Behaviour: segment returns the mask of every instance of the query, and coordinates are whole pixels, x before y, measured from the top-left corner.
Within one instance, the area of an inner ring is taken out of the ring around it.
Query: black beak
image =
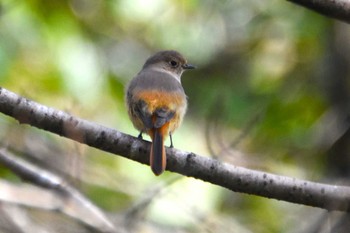
[[[195,69],[196,67],[196,66],[189,64],[185,64],[181,67],[186,70],[187,69]]]

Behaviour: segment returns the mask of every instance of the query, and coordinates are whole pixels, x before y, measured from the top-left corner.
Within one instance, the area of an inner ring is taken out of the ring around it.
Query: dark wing
[[[142,121],[146,129],[150,129],[153,128],[152,115],[152,114],[147,111],[147,104],[146,102],[142,100],[138,100],[137,102],[133,104],[132,109],[133,113]]]

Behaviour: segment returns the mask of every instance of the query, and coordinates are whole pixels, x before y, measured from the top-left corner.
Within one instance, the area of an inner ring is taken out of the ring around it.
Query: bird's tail
[[[154,129],[152,133],[152,143],[150,155],[150,165],[153,172],[157,176],[164,172],[164,171],[166,167],[166,156],[164,144],[164,132],[163,127]]]

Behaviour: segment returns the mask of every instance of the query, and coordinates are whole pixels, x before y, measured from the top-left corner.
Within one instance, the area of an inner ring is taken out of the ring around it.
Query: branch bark
[[[348,0],[331,0],[333,1],[325,0],[287,0],[287,1],[295,3],[317,12],[328,17],[334,18],[345,22],[350,23],[350,1]]]
[[[269,198],[331,210],[350,211],[350,187],[322,184],[294,178],[281,176],[269,173],[252,170],[228,164],[192,153],[179,150],[172,148],[167,148],[167,170],[212,183],[236,192],[251,194]],[[122,133],[118,131],[72,116],[62,111],[59,111],[39,104],[15,94],[3,88],[0,88],[0,112],[17,119],[19,123],[26,124],[57,134],[88,145],[144,164],[148,164],[150,143]]]

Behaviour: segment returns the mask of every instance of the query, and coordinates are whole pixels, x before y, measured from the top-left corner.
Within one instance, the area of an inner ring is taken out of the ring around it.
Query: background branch
[[[337,19],[345,22],[350,23],[350,1],[346,0],[335,0],[331,1],[327,0],[311,0],[313,1],[307,0],[287,0],[289,1],[305,7],[312,10],[329,17]]]
[[[180,150],[167,148],[167,170],[168,170],[199,179],[221,186],[233,191],[257,195],[270,198],[332,210],[349,211],[350,203],[350,188],[343,186],[328,185],[287,177],[252,170],[227,164],[216,160]],[[143,141],[136,138],[85,120],[74,117],[64,112],[49,108],[17,95],[3,88],[0,88],[0,112],[17,119],[20,123],[27,124],[46,130],[99,149],[125,157],[139,162],[144,164],[148,164],[149,142]]]
[[[9,184],[0,183],[1,191],[0,200],[25,205],[36,205],[36,207],[44,208],[59,211],[80,221],[93,228],[98,232],[122,232],[121,229],[117,230],[112,223],[99,208],[92,203],[77,190],[73,187],[69,185],[66,181],[52,173],[31,164],[21,159],[4,149],[0,149],[0,163],[3,164],[21,178],[43,188],[50,189],[55,192],[49,193],[45,192],[41,189],[28,191],[25,187],[10,188]],[[31,191],[31,195],[26,194]]]

